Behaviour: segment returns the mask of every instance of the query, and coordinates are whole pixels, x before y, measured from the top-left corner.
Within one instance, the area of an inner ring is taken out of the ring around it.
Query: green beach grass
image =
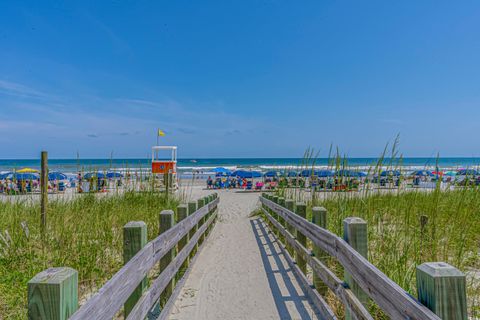
[[[167,199],[161,194],[149,192],[137,193],[127,192],[104,197],[99,197],[93,194],[81,195],[70,201],[57,201],[49,203],[47,215],[47,229],[43,241],[40,232],[40,204],[0,202],[0,296],[0,314],[6,319],[25,319],[27,315],[27,282],[36,274],[50,267],[69,266],[79,271],[79,299],[81,300],[93,291],[97,289],[117,272],[123,264],[123,236],[122,227],[129,221],[145,221],[148,227],[148,240],[158,235],[159,212],[164,209],[173,209],[179,204],[173,197]]]
[[[311,207],[322,206],[328,209],[327,228],[338,236],[343,236],[343,220],[348,217],[359,217],[365,220],[368,226],[368,259],[390,278],[416,298],[416,266],[425,262],[442,261],[450,264],[467,274],[467,298],[469,315],[474,320],[480,316],[480,189],[476,187],[465,187],[460,189],[443,191],[438,188],[433,190],[399,191],[382,192],[370,191],[365,193],[347,192],[338,192],[324,198],[316,197],[312,200],[307,200],[307,219],[311,221]],[[301,190],[284,190],[276,191],[279,195],[293,198],[297,201],[305,201]],[[329,259],[329,266],[338,276],[343,277],[343,267],[333,259]],[[343,318],[343,309],[337,299],[331,294],[328,299],[335,307],[338,317]],[[387,319],[380,309],[372,303],[369,308],[375,319]],[[422,220],[427,222],[422,225]]]

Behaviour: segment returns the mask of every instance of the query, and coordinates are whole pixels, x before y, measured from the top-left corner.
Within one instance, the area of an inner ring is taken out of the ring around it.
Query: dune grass
[[[81,195],[70,201],[57,201],[49,203],[47,218],[47,229],[43,240],[41,236],[39,222],[39,205],[35,203],[0,203],[0,318],[11,319],[26,319],[26,304],[27,282],[37,273],[49,267],[67,266],[76,269],[79,273],[79,299],[81,300],[108,280],[123,265],[122,248],[122,227],[129,221],[145,221],[148,227],[148,239],[153,239],[158,233],[158,215],[161,210],[176,207],[178,203],[171,197],[167,199],[161,194],[149,192],[138,193],[126,192],[127,193],[101,197],[91,194]]]
[[[368,259],[390,278],[412,295],[416,297],[416,266],[426,262],[440,261],[449,263],[467,275],[467,299],[469,314],[474,320],[480,317],[480,189],[476,187],[464,187],[453,190],[417,190],[409,191],[401,190],[357,192],[341,192],[326,194],[317,193],[316,197],[306,197],[303,190],[278,190],[277,194],[300,201],[306,201],[308,206],[307,219],[311,220],[311,207],[322,206],[328,210],[327,228],[339,236],[343,236],[343,220],[348,217],[361,217],[368,223]],[[329,266],[338,276],[343,277],[343,267],[333,259],[330,259]],[[385,315],[372,302],[370,310],[375,319],[386,319]],[[339,317],[343,317],[343,311],[337,300],[331,298]]]
[[[435,190],[431,192],[408,192],[380,194],[371,194],[364,197],[353,197],[346,194],[320,201],[315,204],[323,206],[328,209],[328,229],[339,235],[343,234],[343,219],[354,216],[363,218],[368,224],[369,260],[389,277],[414,296],[416,296],[416,266],[425,262],[438,261],[447,262],[467,274],[467,291],[470,316],[474,318],[480,316],[479,302],[480,292],[480,279],[474,276],[475,272],[480,270],[480,190],[476,188],[466,188],[461,190],[447,191]],[[375,308],[370,309],[380,317],[380,312]],[[342,271],[337,264],[336,269]],[[422,220],[427,222],[422,224]]]

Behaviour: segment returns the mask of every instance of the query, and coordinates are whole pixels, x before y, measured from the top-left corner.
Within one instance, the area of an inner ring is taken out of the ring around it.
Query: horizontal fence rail
[[[304,204],[298,203],[296,213],[293,209],[293,201],[264,193],[260,198],[263,212],[277,237],[285,242],[287,254],[295,253],[295,259],[298,265],[308,264],[317,278],[336,295],[345,306],[348,318],[357,319],[373,319],[364,306],[368,295],[385,313],[393,319],[467,319],[466,310],[465,276],[455,268],[445,263],[425,263],[417,268],[417,279],[420,302],[415,299],[366,259],[358,250],[366,252],[366,223],[358,218],[349,218],[344,221],[345,232],[348,233],[348,228],[358,228],[364,231],[364,244],[353,235],[349,242],[327,230],[307,220],[305,213],[306,208]],[[349,281],[342,281],[326,266],[321,257],[317,257],[313,252],[307,249],[307,242],[303,237],[309,238],[317,253],[323,252],[337,259],[345,270],[345,279],[353,278]],[[327,313],[324,318],[331,319],[331,315]]]
[[[139,249],[112,278],[105,283],[82,307],[78,308],[78,273],[70,268],[54,268],[48,269],[35,277],[29,282],[29,319],[111,319],[115,317],[125,304],[125,319],[140,319],[151,316],[154,308],[158,309],[154,317],[164,318],[165,311],[169,309],[174,281],[179,279],[178,284],[183,285],[187,267],[190,260],[198,251],[217,218],[218,195],[214,193],[199,200],[193,205],[178,207],[178,217],[182,213],[182,218],[177,224],[173,224],[173,211],[169,210],[162,211],[160,215],[160,235],[148,243],[138,244],[146,239],[146,225],[142,222],[130,222],[124,228],[139,228],[135,231],[125,231],[124,236],[130,235],[131,239],[124,239],[124,250]],[[66,279],[72,283],[72,273],[76,280],[75,284],[68,289],[76,298],[68,302],[62,294],[55,294],[52,290],[49,294],[58,295],[58,299],[41,299],[45,289],[42,283],[63,283]],[[161,273],[151,284],[147,290],[146,286],[146,278],[148,274],[160,261]],[[59,313],[51,312],[43,316],[39,313],[53,309],[63,310]],[[170,220],[170,225],[162,233],[162,224]],[[129,252],[124,251],[124,259],[128,259]],[[160,301],[161,295],[165,295],[166,301]],[[68,278],[59,276],[59,274],[68,274]],[[187,214],[187,208],[191,210],[191,214]],[[177,247],[179,252],[173,257]],[[169,264],[162,267],[165,262]],[[176,294],[180,291],[176,288]]]

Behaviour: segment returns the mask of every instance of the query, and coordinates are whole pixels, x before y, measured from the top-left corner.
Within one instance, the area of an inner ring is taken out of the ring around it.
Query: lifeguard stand
[[[177,146],[153,146],[152,149],[152,174],[156,175],[163,179],[164,185],[167,186],[167,176],[169,179],[170,187],[177,188]],[[165,158],[165,153],[168,155]]]

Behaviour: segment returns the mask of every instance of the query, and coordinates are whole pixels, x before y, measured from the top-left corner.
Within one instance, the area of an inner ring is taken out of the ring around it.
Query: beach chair
[[[263,188],[264,184],[261,182],[257,182],[255,186],[255,190],[261,190]]]
[[[251,181],[247,181],[246,188],[248,190],[252,190],[253,184]]]
[[[58,183],[58,191],[60,192],[64,192],[66,188],[65,185],[66,184],[62,181]]]

